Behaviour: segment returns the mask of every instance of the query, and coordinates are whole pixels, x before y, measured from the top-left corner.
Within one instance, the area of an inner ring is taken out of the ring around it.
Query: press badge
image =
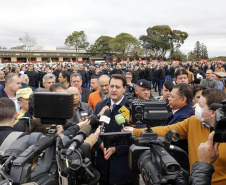
[[[124,116],[125,118],[129,118],[130,116],[130,111],[124,106],[122,106],[119,110],[118,112]]]

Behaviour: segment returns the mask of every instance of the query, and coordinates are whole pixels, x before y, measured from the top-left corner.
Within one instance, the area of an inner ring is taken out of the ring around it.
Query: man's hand
[[[113,147],[106,149],[105,147],[104,150],[104,156],[105,160],[108,160],[112,154],[113,155],[116,151],[116,148],[114,147]]]
[[[90,119],[86,119],[85,121],[81,121],[80,119],[80,121],[77,125],[81,128],[80,129],[84,126],[89,124],[90,123]]]
[[[109,110],[110,108],[110,107],[106,105],[107,106],[103,107],[99,114],[100,116],[104,116],[103,115],[105,111],[105,110]]]
[[[208,163],[213,164],[216,160],[218,158],[219,154],[218,148],[220,143],[214,143],[213,139],[214,137],[215,132],[213,131],[212,131],[209,136],[208,141],[204,143],[201,143],[198,149],[198,155],[199,161],[207,162]]]
[[[59,136],[63,136],[63,132],[62,134],[63,131],[63,129],[62,125],[57,125],[57,133]]]
[[[123,129],[121,130],[124,132],[129,132],[133,133],[133,129],[135,128],[128,126],[127,126]]]
[[[133,87],[133,84],[130,82],[128,82],[127,85],[130,85],[128,86]]]

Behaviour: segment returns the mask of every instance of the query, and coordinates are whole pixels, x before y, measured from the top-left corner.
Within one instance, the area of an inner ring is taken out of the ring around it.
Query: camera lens
[[[142,107],[141,106],[137,106],[135,109],[136,112],[141,112],[142,111]]]
[[[142,119],[142,115],[140,114],[135,114],[135,118],[138,120]]]

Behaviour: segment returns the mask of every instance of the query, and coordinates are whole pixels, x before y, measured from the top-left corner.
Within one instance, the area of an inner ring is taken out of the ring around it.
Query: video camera
[[[161,125],[162,124],[166,123],[168,116],[167,105],[165,100],[158,100],[152,99],[150,100],[133,100],[125,104],[126,107],[129,108],[130,116],[129,118],[132,125],[137,125],[146,124],[147,127],[153,126],[152,127]]]
[[[215,142],[225,143],[226,141],[226,100],[225,98],[222,102],[221,100],[221,104],[215,103],[214,102],[211,106],[211,110],[215,110],[216,111],[215,115],[215,119],[214,130],[215,130],[214,141]]]
[[[64,145],[61,137],[56,135],[56,125],[65,124],[67,119],[71,118],[73,114],[73,94],[67,93],[42,93],[33,93],[33,100],[34,116],[36,118],[40,118],[42,124],[52,124],[51,128],[46,136],[40,133],[33,133],[29,136],[27,135],[13,142],[13,143],[5,153],[3,159],[3,163],[0,170],[0,176],[4,177],[2,179],[9,179],[6,181],[16,184],[20,184],[30,182],[35,182],[39,184],[51,185],[55,185],[59,183],[59,179],[63,182],[67,182],[67,184],[76,184],[86,182],[92,184],[92,182],[98,178],[97,172],[92,168],[89,154],[90,146],[86,147],[82,143],[85,137],[83,131],[79,132],[77,137],[71,138],[67,138],[68,144]],[[80,143],[71,154],[65,157],[64,151],[68,149],[71,144],[80,139]],[[72,167],[79,163],[76,168]],[[72,179],[68,179],[69,175]],[[75,174],[73,176],[69,174]]]

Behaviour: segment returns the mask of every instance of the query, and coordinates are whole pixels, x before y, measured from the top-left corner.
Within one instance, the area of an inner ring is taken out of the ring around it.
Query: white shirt
[[[121,100],[116,103],[113,102],[111,98],[111,111],[113,108],[113,104],[119,105],[123,99],[125,97],[123,96]]]

